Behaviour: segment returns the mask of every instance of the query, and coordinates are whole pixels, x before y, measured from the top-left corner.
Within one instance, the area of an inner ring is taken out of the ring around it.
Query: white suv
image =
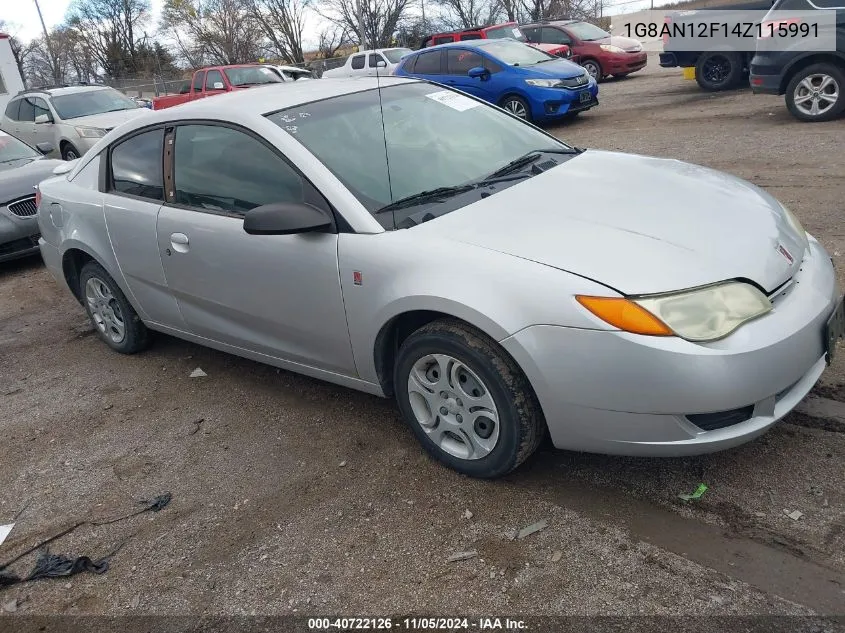
[[[0,123],[0,129],[22,140],[32,146],[45,142],[52,143],[55,149],[53,153],[66,160],[72,160],[80,157],[101,137],[118,125],[130,119],[149,113],[149,109],[140,107],[133,101],[113,88],[98,85],[24,90],[9,101]]]

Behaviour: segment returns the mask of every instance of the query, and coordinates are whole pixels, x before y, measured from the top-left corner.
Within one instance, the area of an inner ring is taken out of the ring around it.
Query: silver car
[[[153,330],[380,396],[395,396],[403,416],[423,446],[440,461],[471,476],[494,477],[509,472],[531,455],[547,432],[559,448],[616,454],[677,456],[730,448],[758,436],[793,408],[818,380],[842,333],[842,306],[830,257],[783,205],[761,189],[726,174],[672,160],[573,148],[491,105],[428,82],[392,78],[312,81],[221,96],[153,113],[105,136],[68,173],[42,183],[39,216],[42,255],[52,273],[84,305],[104,342],[121,353],[143,350]]]
[[[53,150],[52,144],[42,144],[36,149],[0,130],[0,262],[36,254],[39,250],[38,244],[39,230],[37,221],[36,186],[40,181],[51,176],[55,167],[64,165],[59,161],[45,159],[42,155]]]

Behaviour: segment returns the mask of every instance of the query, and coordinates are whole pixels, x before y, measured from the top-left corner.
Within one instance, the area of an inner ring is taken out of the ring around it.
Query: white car
[[[122,123],[150,112],[148,108],[141,107],[134,101],[113,88],[102,86],[76,86],[68,87],[23,90],[10,100],[0,121],[0,129],[22,140],[32,146],[47,142],[55,146],[51,156],[72,160],[80,157],[105,134]]]
[[[281,78],[283,82],[288,82],[302,80],[309,80],[314,78],[314,74],[311,71],[307,69],[289,65],[272,65],[268,64],[266,66],[276,73]]]
[[[402,57],[412,52],[409,48],[384,48],[382,49],[366,50],[349,56],[344,65],[339,68],[326,71],[321,75],[325,78],[355,77],[366,76],[375,76],[378,69],[378,75],[387,75],[392,74]]]

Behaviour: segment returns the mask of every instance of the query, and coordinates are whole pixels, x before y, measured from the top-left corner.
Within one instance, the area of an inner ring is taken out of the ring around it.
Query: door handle
[[[188,252],[189,248],[189,240],[188,236],[182,233],[173,233],[170,237],[171,246],[175,251],[180,253],[184,253]]]

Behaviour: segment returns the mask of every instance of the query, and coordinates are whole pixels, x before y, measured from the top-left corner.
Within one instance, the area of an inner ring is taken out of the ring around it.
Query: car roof
[[[475,47],[482,48],[486,46],[491,46],[504,41],[512,41],[518,43],[522,43],[515,39],[509,38],[494,38],[492,39],[483,39],[469,40],[454,42],[448,42],[429,47],[424,48],[414,52],[415,54],[437,49],[457,47]]]
[[[571,24],[579,22],[584,22],[584,20],[564,19],[566,20],[552,20],[522,25],[522,26],[527,27],[557,26],[562,26]]]
[[[244,114],[262,116],[273,112],[308,103],[382,87],[387,87],[399,84],[420,82],[416,79],[388,76],[376,78],[372,77],[350,78],[326,78],[311,82],[274,83],[189,102],[176,106],[152,112],[153,119],[148,116],[142,117],[145,125],[159,121],[177,120],[183,118],[199,118],[232,114]]]
[[[102,90],[110,88],[109,86],[101,85],[92,86],[87,85],[85,86],[77,86],[57,87],[51,88],[47,87],[43,88],[33,88],[22,91],[14,96],[19,97],[25,96],[28,94],[41,93],[53,96],[58,96],[98,90]]]

